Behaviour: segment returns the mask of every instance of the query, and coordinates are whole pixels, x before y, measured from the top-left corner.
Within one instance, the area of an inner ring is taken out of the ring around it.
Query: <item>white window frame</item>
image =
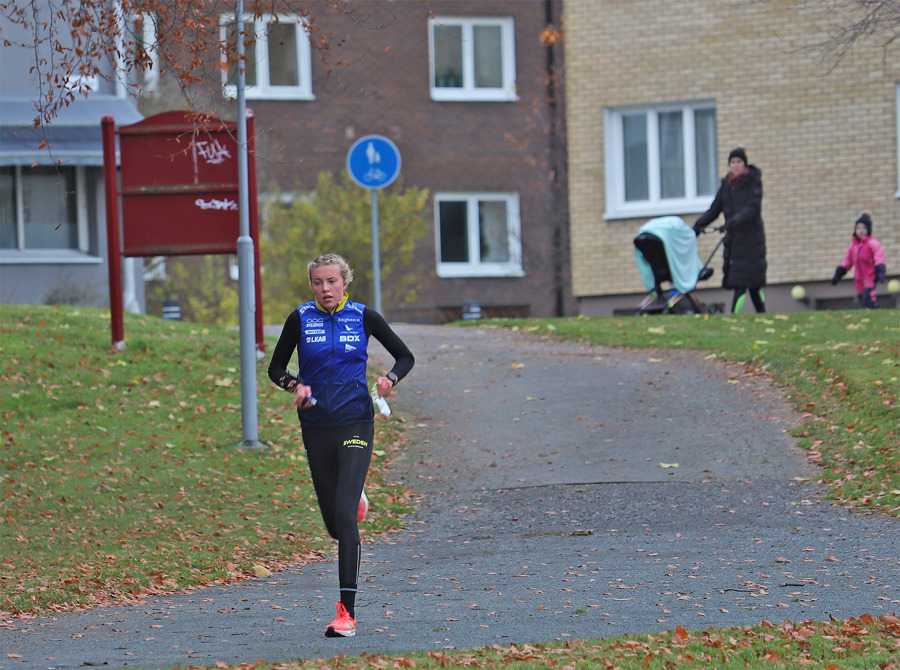
[[[277,14],[268,14],[257,18],[252,14],[244,14],[244,27],[248,33],[252,27],[255,34],[255,42],[247,46],[246,57],[255,59],[257,83],[246,86],[245,94],[247,99],[308,100],[314,100],[312,88],[311,49],[307,24],[303,17],[297,15]],[[267,24],[277,22],[284,24],[294,24],[296,32],[297,56],[296,66],[300,83],[296,86],[276,86],[269,83],[268,55],[266,29]],[[230,98],[237,98],[237,87],[228,83],[227,57],[223,51],[221,55],[222,66],[222,82],[225,95]],[[220,39],[224,45],[227,38],[229,26],[234,23],[234,15],[220,15]]]
[[[605,144],[606,208],[604,219],[629,218],[703,212],[708,208],[715,194],[697,195],[694,112],[716,109],[714,101],[704,100],[689,102],[607,108],[604,112]],[[658,134],[658,114],[681,110],[683,122],[683,143],[685,186],[685,198],[661,198]],[[648,145],[649,199],[642,201],[625,202],[625,189],[624,141],[622,129],[622,120],[625,115],[643,113],[647,115],[648,131],[647,135]]]
[[[145,69],[135,68],[132,77],[139,80],[139,95],[156,96],[159,92],[160,65],[158,52],[156,46],[158,42],[158,30],[155,16],[151,13],[143,13],[137,12],[130,14],[127,18],[121,15],[121,4],[116,8],[119,10],[120,30],[117,41],[120,53],[124,57],[120,60],[119,67],[120,72],[126,71],[126,65],[124,60],[125,48],[125,34],[129,35],[137,47],[137,43],[146,50],[150,58],[150,65]],[[141,23],[140,32],[136,27],[136,23],[140,19]],[[123,86],[123,95],[126,91],[120,80],[119,84]]]
[[[439,192],[434,195],[436,270],[439,278],[482,277],[523,277],[521,245],[521,221],[519,197],[518,193],[478,192]],[[505,202],[507,214],[507,241],[509,253],[509,260],[505,262],[480,262],[478,204],[486,201]],[[441,252],[440,205],[442,201],[464,201],[467,206],[468,252],[469,262],[441,262]]]
[[[429,83],[432,100],[455,102],[464,101],[509,102],[518,100],[516,85],[515,40],[514,21],[512,17],[475,17],[437,16],[430,19],[428,25],[429,47]],[[435,87],[435,58],[434,29],[435,25],[459,25],[462,29],[463,57],[463,86],[458,88]],[[497,26],[501,28],[502,86],[495,88],[474,87],[474,47],[473,30],[474,26]]]
[[[14,173],[16,235],[18,244],[17,248],[0,248],[0,264],[84,263],[100,263],[104,259],[90,254],[90,239],[88,205],[88,196],[97,194],[89,194],[86,166],[74,166],[59,169],[75,169],[76,200],[77,248],[62,247],[57,249],[28,249],[25,238],[24,207],[22,191],[23,187],[23,166],[12,166]]]
[[[115,39],[118,56],[116,70],[116,97],[124,98],[129,96],[129,84],[136,83],[138,87],[137,95],[155,96],[158,92],[160,72],[159,58],[157,49],[158,33],[156,18],[152,12],[135,11],[126,15],[121,0],[116,0],[115,7],[118,29]],[[134,66],[132,70],[126,59],[126,54],[131,50],[130,56],[134,56],[133,51],[138,47],[144,48],[150,58],[149,68],[143,69]],[[141,23],[140,31],[136,26],[139,19]],[[70,88],[77,86],[77,81]]]
[[[117,53],[116,64],[103,59],[99,66],[100,72],[92,75],[85,75],[74,72],[69,73],[64,82],[66,90],[74,93],[78,96],[95,101],[101,99],[107,99],[111,98],[123,100],[130,98],[131,91],[129,87],[127,66],[124,56],[124,35],[126,29],[121,0],[117,0],[112,4],[117,24],[117,28],[114,39]],[[112,84],[112,91],[100,91],[108,79]]]

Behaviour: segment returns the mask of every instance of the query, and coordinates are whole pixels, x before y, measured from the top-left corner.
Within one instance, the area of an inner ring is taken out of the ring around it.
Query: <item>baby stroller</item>
[[[639,230],[634,242],[636,262],[644,284],[650,292],[637,307],[637,314],[696,314],[708,311],[702,302],[692,293],[698,281],[708,280],[714,273],[708,265],[719,246],[721,240],[705,263],[701,262],[697,251],[696,234],[679,216],[667,216],[650,219]],[[664,289],[662,285],[669,282],[670,288]]]

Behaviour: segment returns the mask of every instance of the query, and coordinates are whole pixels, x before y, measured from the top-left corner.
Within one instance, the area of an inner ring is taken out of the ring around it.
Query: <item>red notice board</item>
[[[114,346],[124,346],[121,268],[121,257],[223,254],[236,254],[240,230],[237,126],[212,117],[194,117],[183,111],[169,111],[117,129],[111,116],[104,116],[102,123],[110,284],[110,304]],[[254,284],[257,349],[264,350],[259,269],[259,246],[253,120],[252,111],[247,111],[248,202],[249,233],[254,243]],[[116,166],[117,138],[121,169]]]
[[[237,140],[235,125],[203,118],[196,126],[181,111],[163,113],[118,129],[121,161],[122,249],[124,256],[140,256],[235,253],[239,231]]]

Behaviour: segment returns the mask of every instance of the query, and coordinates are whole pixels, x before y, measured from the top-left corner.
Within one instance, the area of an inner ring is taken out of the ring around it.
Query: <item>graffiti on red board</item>
[[[220,164],[231,158],[231,153],[217,138],[209,141],[197,141],[195,145],[199,156],[205,160],[207,164]]]
[[[202,198],[197,198],[194,203],[199,209],[204,210],[236,211],[239,209],[237,203],[233,200],[228,198],[222,199],[214,199],[205,200]]]

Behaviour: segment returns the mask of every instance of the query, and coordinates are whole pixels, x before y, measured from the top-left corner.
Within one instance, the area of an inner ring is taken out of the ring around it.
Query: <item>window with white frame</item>
[[[469,18],[438,16],[429,21],[430,74],[432,99],[436,101],[513,101],[517,99],[516,86],[514,23],[512,18],[473,17]]]
[[[132,74],[134,81],[138,88],[140,95],[156,95],[159,91],[160,64],[157,50],[158,34],[156,19],[152,13],[134,13],[129,16],[122,33],[128,36],[130,42],[129,47],[133,52],[136,61]],[[120,34],[119,50],[123,55],[126,51]],[[127,64],[121,62],[120,67],[125,71]]]
[[[705,211],[717,189],[716,132],[715,104],[709,101],[636,107],[613,108],[605,110],[606,148],[606,172],[607,218],[624,218]]]
[[[0,170],[0,251],[3,262],[36,258],[45,259],[54,253],[64,255],[72,252],[89,253],[88,208],[88,194],[97,189],[96,180],[88,180],[87,167],[34,166],[2,166]]]
[[[246,67],[245,72],[246,95],[247,99],[313,99],[311,67],[311,49],[306,24],[301,16],[273,15],[258,17],[247,14],[244,19]],[[225,95],[236,98],[237,65],[223,53],[223,63],[229,61],[223,71]],[[236,40],[234,18],[224,16],[220,18],[222,38],[232,55],[236,53]]]
[[[519,200],[517,193],[437,193],[435,199],[437,274],[441,278],[464,277],[481,277],[522,276]]]

